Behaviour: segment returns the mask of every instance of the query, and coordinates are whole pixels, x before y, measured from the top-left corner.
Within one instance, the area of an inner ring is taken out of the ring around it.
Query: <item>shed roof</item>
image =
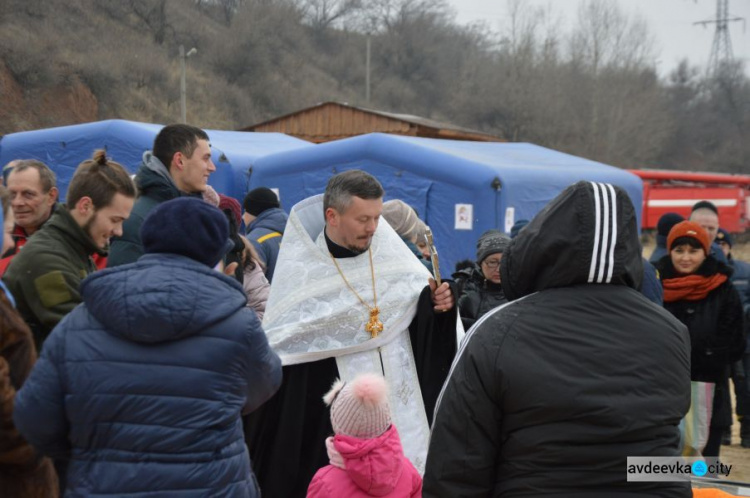
[[[434,138],[488,142],[500,142],[505,140],[498,137],[475,130],[414,115],[388,112],[336,102],[324,102],[314,106],[295,111],[242,129],[244,131],[274,131],[281,132],[316,142],[322,142],[374,132]],[[356,114],[365,119],[356,119]],[[369,120],[364,117],[378,118]]]

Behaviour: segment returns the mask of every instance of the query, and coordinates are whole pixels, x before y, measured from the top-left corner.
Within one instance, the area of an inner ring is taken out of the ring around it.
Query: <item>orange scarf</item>
[[[693,301],[698,301],[704,299],[710,292],[718,287],[728,279],[727,275],[717,273],[711,276],[691,275],[663,280],[664,298],[664,302],[673,302],[682,300]]]

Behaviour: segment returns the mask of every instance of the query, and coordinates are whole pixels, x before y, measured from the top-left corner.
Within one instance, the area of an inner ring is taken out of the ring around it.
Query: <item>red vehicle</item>
[[[701,200],[708,200],[715,204],[719,210],[720,226],[731,232],[742,232],[750,227],[750,175],[737,175],[659,170],[628,170],[643,179],[642,229],[654,229],[660,217],[665,213],[674,212],[688,217],[694,204]]]

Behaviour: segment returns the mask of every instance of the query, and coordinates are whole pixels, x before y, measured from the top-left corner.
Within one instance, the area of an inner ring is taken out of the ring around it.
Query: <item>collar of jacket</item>
[[[18,250],[19,247],[17,242],[22,241],[21,247],[25,243],[30,236],[29,236],[24,228],[16,224],[15,223],[12,236],[16,244]],[[45,226],[55,213],[61,205],[60,203],[54,203],[50,212],[50,216],[38,227],[37,231]]]
[[[63,233],[73,246],[83,255],[90,256],[93,252],[105,257],[108,252],[98,247],[88,233],[79,225],[66,208],[57,209],[45,225],[45,229],[52,229]]]
[[[135,181],[139,191],[139,195],[144,195],[156,198],[161,201],[170,200],[179,197],[184,194],[178,188],[170,174],[168,168],[157,158],[153,155],[152,151],[146,151],[143,155],[143,161],[136,175]]]

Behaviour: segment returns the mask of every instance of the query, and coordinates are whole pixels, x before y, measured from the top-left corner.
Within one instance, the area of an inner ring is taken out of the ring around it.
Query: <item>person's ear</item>
[[[84,196],[79,199],[76,203],[75,208],[77,213],[83,216],[88,216],[94,211],[94,207],[92,199],[88,196]]]
[[[47,193],[50,203],[54,204],[58,199],[59,195],[59,191],[57,187],[51,187],[48,193]]]

